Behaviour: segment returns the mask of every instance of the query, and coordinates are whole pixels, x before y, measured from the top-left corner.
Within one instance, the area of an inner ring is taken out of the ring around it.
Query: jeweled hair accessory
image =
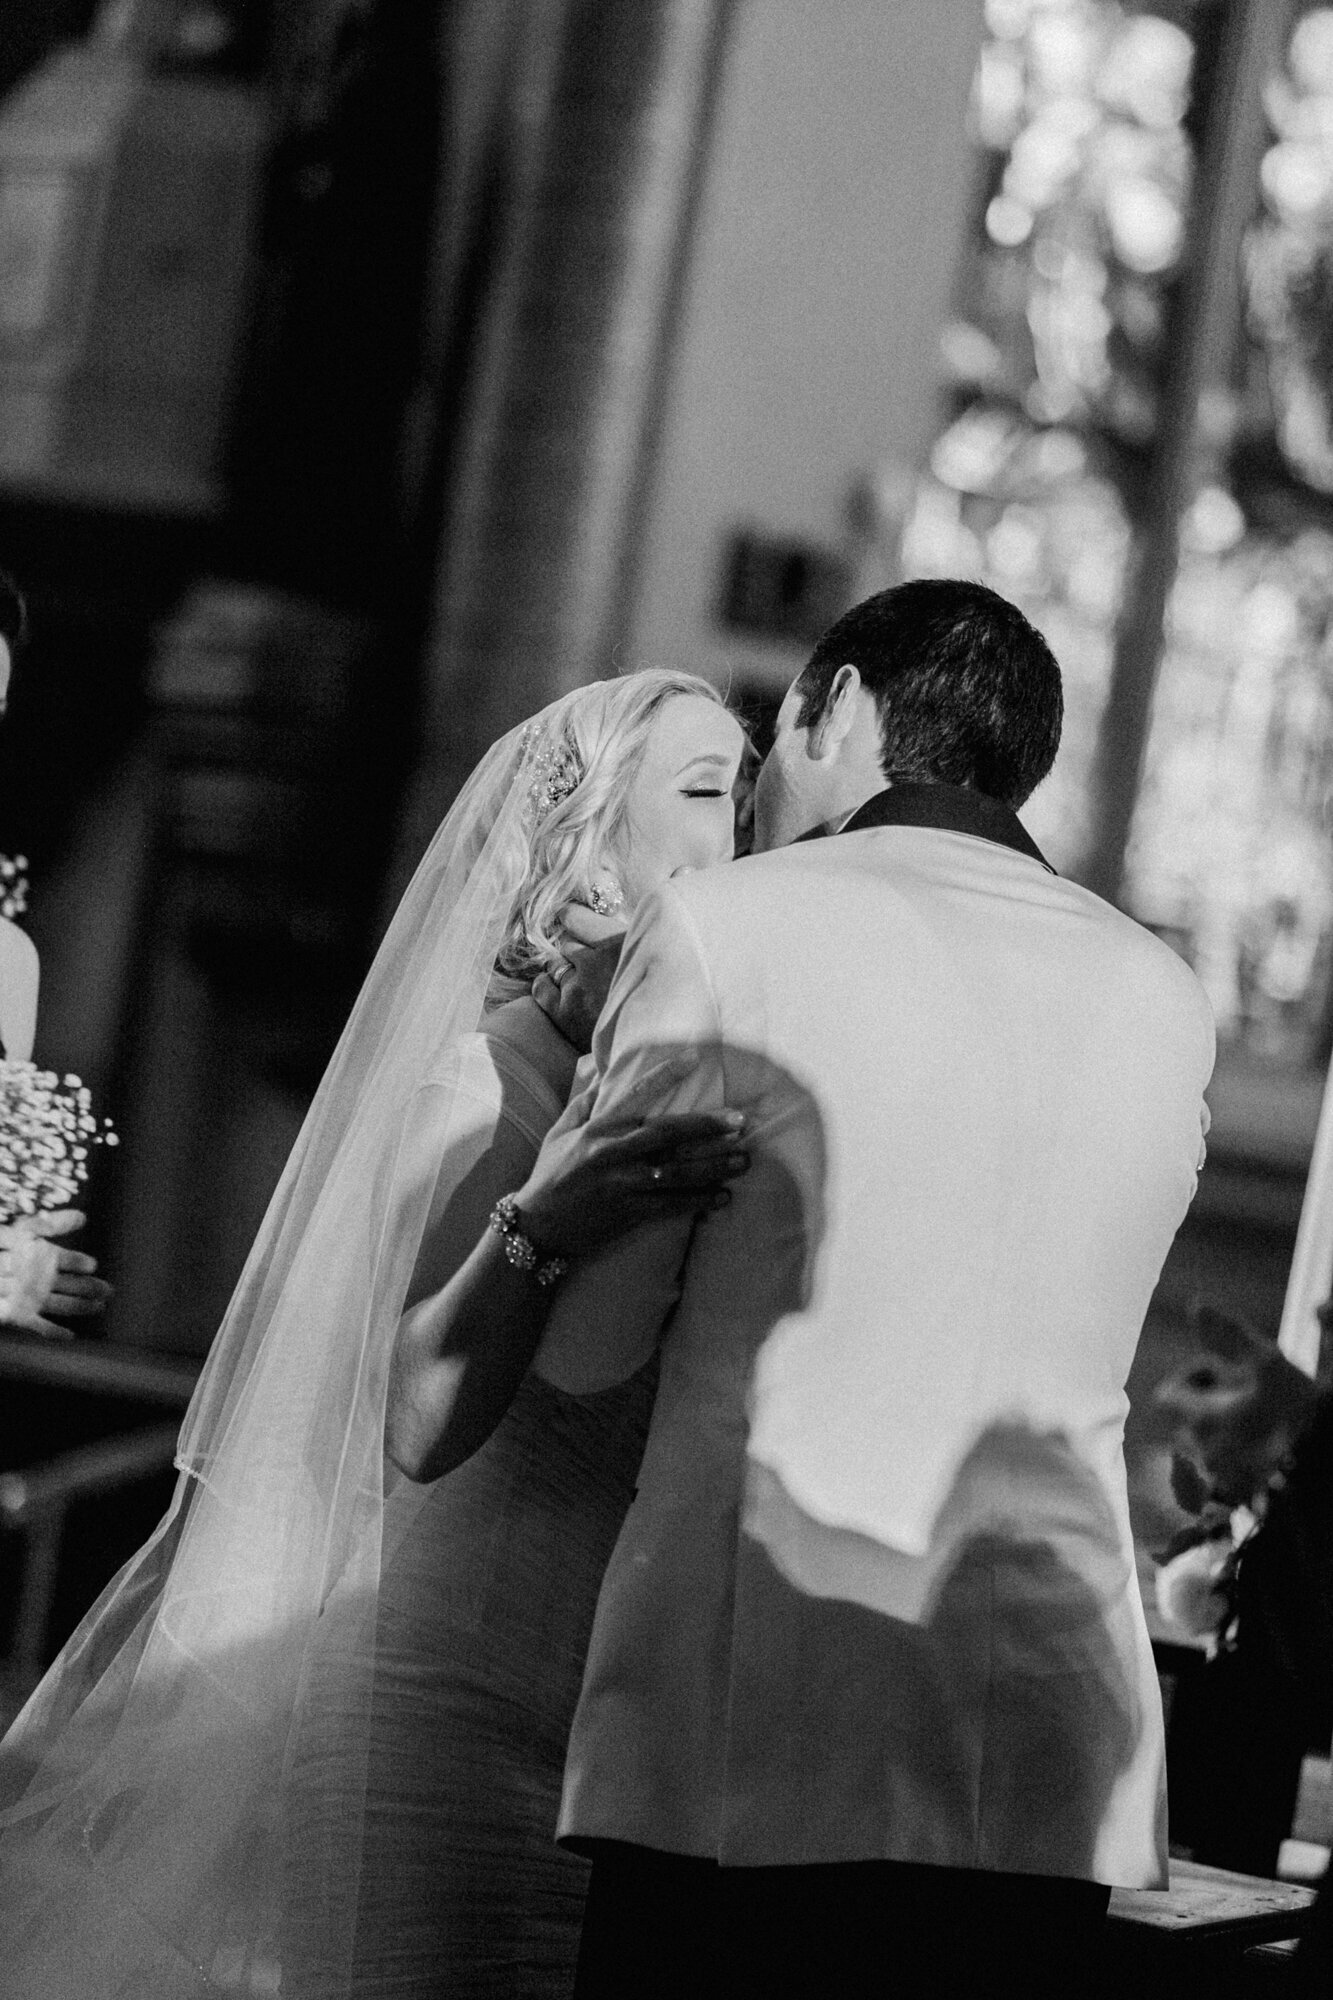
[[[538,746],[531,760],[532,779],[527,794],[528,815],[532,824],[539,824],[577,788],[582,776],[572,754],[566,746],[552,741],[544,731],[537,734],[525,732],[523,747],[528,750],[534,742]]]

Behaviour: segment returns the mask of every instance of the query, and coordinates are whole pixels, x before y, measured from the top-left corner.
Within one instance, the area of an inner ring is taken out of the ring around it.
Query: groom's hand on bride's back
[[[731,1201],[730,1184],[750,1169],[744,1113],[728,1109],[718,1112],[689,1112],[642,1118],[632,1113],[606,1123],[585,1123],[570,1129],[556,1151],[543,1151],[528,1181],[514,1195],[523,1230],[545,1255],[576,1257],[592,1253],[639,1225],[669,1215],[701,1215]],[[662,1087],[667,1069],[693,1066],[688,1052],[679,1064],[668,1060],[653,1073],[658,1089]]]
[[[561,1034],[582,1054],[589,1052],[596,1023],[602,1011],[618,966],[622,937],[618,936],[585,946],[571,946],[556,976],[544,972],[536,978],[531,992],[534,999]]]

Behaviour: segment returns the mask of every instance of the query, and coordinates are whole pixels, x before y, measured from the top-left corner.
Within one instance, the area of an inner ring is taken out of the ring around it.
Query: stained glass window
[[[1067,719],[1060,764],[1025,815],[1059,867],[1076,869],[1087,848],[1090,771],[1107,690],[1136,500],[1157,418],[1173,285],[1185,244],[1196,151],[1188,123],[1196,45],[1185,23],[1104,0],[989,0],[971,113],[985,168],[977,242],[961,276],[957,312],[943,337],[950,415],[905,523],[900,560],[905,575],[951,573],[978,576],[1020,604],[1048,636],[1066,673]]]
[[[1065,672],[1068,722],[1057,768],[1023,816],[1061,870],[1096,876],[1095,768],[1130,585],[1156,471],[1184,278],[1204,196],[1200,164],[1225,8],[1212,3],[1129,6],[1117,0],[990,0],[971,107],[983,175],[976,227],[943,343],[947,385],[943,425],[901,524],[901,573],[976,575],[1019,603],[1049,638]],[[1262,85],[1263,137],[1249,171],[1235,328],[1194,323],[1188,338],[1226,348],[1226,366],[1207,375],[1189,431],[1178,550],[1161,626],[1160,656],[1140,782],[1124,853],[1119,900],[1190,959],[1210,992],[1224,1043],[1266,1061],[1305,1063],[1325,1052],[1333,967],[1333,842],[1325,806],[1333,792],[1333,7],[1288,5]]]
[[[1264,81],[1265,140],[1241,262],[1243,318],[1227,397],[1200,452],[1200,484],[1183,525],[1180,564],[1169,604],[1143,777],[1126,857],[1124,901],[1174,939],[1195,965],[1211,996],[1222,1039],[1265,1059],[1308,1062],[1325,1049],[1333,936],[1333,847],[1325,807],[1333,777],[1333,409],[1333,9],[1315,6],[1296,15],[1281,67]]]

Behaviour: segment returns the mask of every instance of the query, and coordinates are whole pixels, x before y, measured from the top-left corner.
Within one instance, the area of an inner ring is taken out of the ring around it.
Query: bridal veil
[[[561,700],[489,750],[444,821],[400,904],[311,1107],[204,1368],[181,1433],[175,1498],[159,1528],[86,1617],[0,1746],[0,1963],[10,2000],[112,2000],[290,1993],[280,1978],[285,1815],[321,1618],[332,1609],[363,1631],[346,1658],[347,1755],[337,1811],[319,1813],[325,1965],[349,1962],[360,1851],[373,1642],[386,1480],[382,1427],[391,1348],[441,1167],[427,1142],[456,1073],[450,1052],[479,1022],[515,892],[526,867],[530,821],[560,745],[564,712],[586,689]]]

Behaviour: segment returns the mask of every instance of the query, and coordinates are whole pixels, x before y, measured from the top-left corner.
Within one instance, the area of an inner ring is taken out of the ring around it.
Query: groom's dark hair
[[[855,665],[875,701],[879,717],[882,767],[887,777],[964,785],[1017,808],[1051,768],[1060,739],[1064,703],[1059,666],[1045,640],[1014,605],[982,584],[952,579],[919,579],[884,590],[852,608],[823,634],[800,677],[799,726],[809,726],[823,713],[836,672],[842,664]]]

